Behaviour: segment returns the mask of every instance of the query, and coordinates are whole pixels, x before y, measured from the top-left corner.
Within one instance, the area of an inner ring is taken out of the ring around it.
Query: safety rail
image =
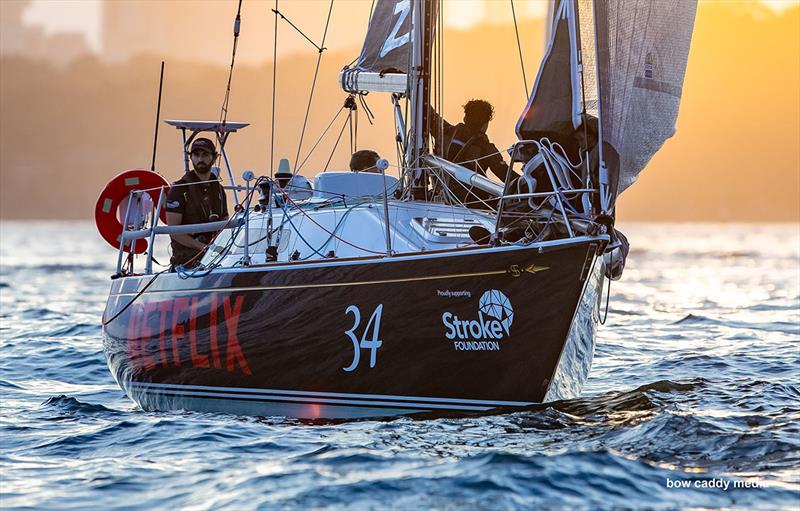
[[[508,171],[505,183],[501,185],[465,167],[433,155],[427,155],[422,158],[429,166],[441,169],[457,180],[466,185],[472,186],[498,197],[497,221],[495,228],[496,237],[500,228],[504,202],[509,199],[538,198],[555,197],[556,205],[564,220],[569,236],[574,237],[569,214],[564,204],[562,195],[570,195],[597,192],[594,188],[567,188],[559,187],[549,166],[545,165],[553,190],[549,192],[537,192],[508,194],[512,172]],[[515,162],[513,156],[520,153],[518,149],[526,145],[540,144],[536,141],[520,141],[512,147],[512,169]],[[537,153],[533,158],[534,164],[538,159],[539,163],[535,166],[544,164],[544,157]]]
[[[136,240],[148,238],[148,247],[145,265],[145,274],[152,273],[154,242],[156,235],[171,234],[183,234],[211,232],[237,228],[246,222],[246,218],[233,218],[220,221],[196,224],[168,225],[159,225],[160,213],[166,199],[165,187],[161,187],[157,206],[149,213],[151,217],[150,226],[142,228],[146,218],[131,219],[131,206],[135,203],[137,208],[141,207],[142,196],[147,193],[147,190],[134,190],[130,192],[123,223],[123,231],[118,238],[120,242],[117,265],[117,275],[122,274],[122,269],[126,244],[130,244],[130,253],[135,254]],[[128,228],[133,225],[133,229]]]
[[[513,145],[510,152],[511,158],[511,163],[503,186],[503,190],[498,199],[497,217],[495,231],[495,237],[500,229],[505,202],[510,199],[555,197],[556,206],[563,218],[569,237],[575,237],[568,211],[564,204],[563,196],[576,194],[593,193],[599,190],[590,187],[576,188],[565,188],[559,186],[551,168],[542,153],[542,141],[532,140],[522,140]],[[533,164],[535,168],[543,164],[553,191],[548,192],[532,192],[524,194],[508,194],[513,172],[513,165],[518,162],[517,157],[522,153],[521,149],[527,146],[535,146],[539,149],[535,155],[525,162],[519,161],[523,167],[522,175],[524,178],[524,169],[528,164]],[[588,161],[582,160],[582,165],[588,165]],[[568,165],[572,166],[571,162],[567,161]],[[589,184],[584,182],[583,185]]]
[[[130,217],[135,206],[138,215],[142,214],[142,199],[150,190],[135,190],[130,192],[124,217],[123,230],[119,238],[120,243],[117,265],[117,275],[124,275],[123,269],[125,246],[130,245],[129,253],[134,254],[137,240],[148,239],[148,247],[146,253],[145,274],[152,274],[154,243],[156,235],[187,234],[219,231],[244,227],[244,253],[242,261],[246,266],[250,262],[249,245],[249,218],[251,210],[252,194],[260,179],[256,181],[256,185],[250,186],[254,177],[251,172],[246,185],[223,185],[224,190],[245,191],[245,200],[230,219],[206,223],[177,225],[159,225],[160,215],[165,203],[169,187],[163,186],[159,188],[159,194],[156,206],[149,212],[135,218]],[[545,166],[554,191],[508,194],[512,172],[509,172],[503,186],[462,166],[428,154],[425,158],[428,164],[444,170],[456,179],[496,195],[498,200],[497,219],[495,227],[495,237],[498,233],[505,201],[536,198],[554,198],[557,207],[563,217],[569,236],[575,237],[570,222],[582,218],[570,219],[570,214],[564,204],[566,196],[598,192],[593,188],[575,188],[565,189],[558,186],[550,168]],[[519,148],[535,141],[522,141],[514,145],[512,155],[518,154]],[[133,261],[131,257],[129,271],[133,273]],[[274,186],[270,186],[270,193],[275,194]],[[149,216],[151,225],[145,227]],[[387,255],[391,255],[391,249],[387,248]],[[512,169],[515,162],[512,156]],[[387,201],[385,195],[382,200]]]

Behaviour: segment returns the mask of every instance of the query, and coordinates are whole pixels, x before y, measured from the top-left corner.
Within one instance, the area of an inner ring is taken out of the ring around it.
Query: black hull
[[[596,298],[599,279],[597,254],[607,244],[605,238],[582,238],[542,247],[510,247],[431,254],[366,261],[337,261],[217,271],[206,277],[182,280],[175,274],[161,274],[131,305],[104,327],[104,345],[109,367],[123,390],[145,410],[181,409],[316,418],[395,415],[427,411],[479,411],[501,406],[519,406],[576,395],[588,375],[594,344],[594,322],[591,305]],[[104,318],[114,318],[154,277],[126,277],[113,282]]]

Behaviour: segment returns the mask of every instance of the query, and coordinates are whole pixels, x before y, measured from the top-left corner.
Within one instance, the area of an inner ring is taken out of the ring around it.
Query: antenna
[[[159,88],[157,104],[157,108],[155,124],[154,137],[153,150],[151,164],[151,171],[155,171],[155,167],[156,155],[158,132],[160,117],[160,113],[163,85],[164,71],[165,63],[163,60],[161,63],[160,76]]]

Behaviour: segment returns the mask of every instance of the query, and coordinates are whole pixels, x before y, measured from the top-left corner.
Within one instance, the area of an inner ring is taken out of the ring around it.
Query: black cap
[[[216,149],[214,143],[210,139],[201,137],[194,140],[191,146],[190,153],[198,149],[204,150],[212,154],[216,154]]]

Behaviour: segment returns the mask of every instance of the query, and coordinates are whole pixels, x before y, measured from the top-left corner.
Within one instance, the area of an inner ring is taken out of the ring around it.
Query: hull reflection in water
[[[219,270],[203,278],[181,279],[176,273],[115,279],[105,312],[104,345],[110,370],[127,395],[147,411],[180,409],[311,418],[370,417],[433,411],[483,411],[498,407],[513,407],[577,396],[589,372],[594,348],[595,308],[602,279],[602,261],[596,256],[605,248],[606,237],[585,237],[528,246],[465,250],[363,261],[332,261]]]

